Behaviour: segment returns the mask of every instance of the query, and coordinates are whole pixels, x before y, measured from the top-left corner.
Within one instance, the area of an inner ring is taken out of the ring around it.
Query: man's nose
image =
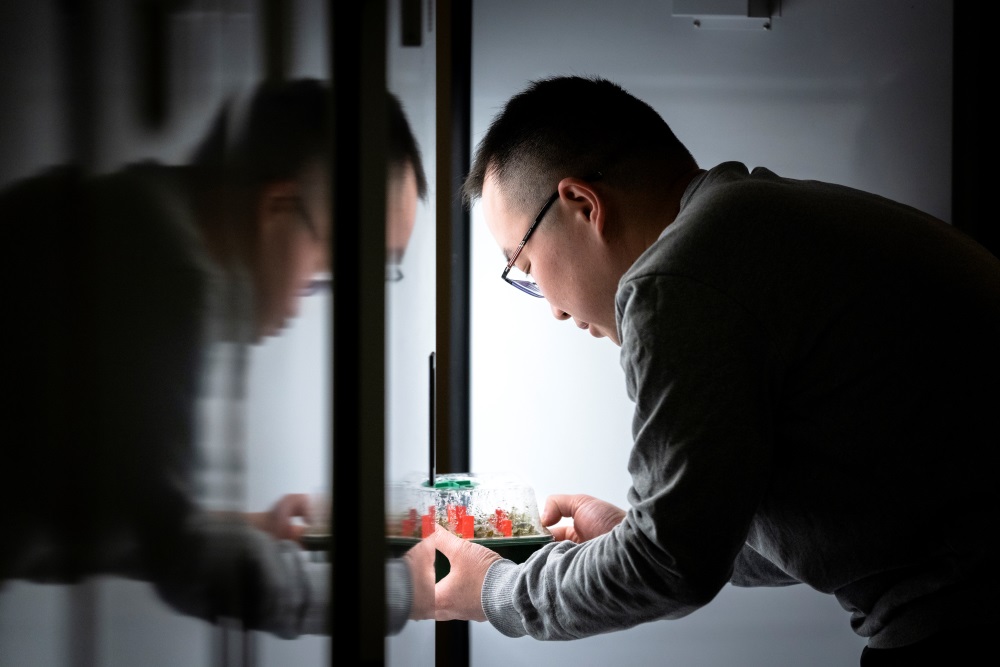
[[[551,310],[554,317],[558,320],[565,320],[570,318],[569,314],[559,309],[554,306],[551,306]]]
[[[315,255],[313,265],[314,263],[313,269],[315,273],[330,272],[330,259],[329,252],[325,244],[319,249],[319,252]]]

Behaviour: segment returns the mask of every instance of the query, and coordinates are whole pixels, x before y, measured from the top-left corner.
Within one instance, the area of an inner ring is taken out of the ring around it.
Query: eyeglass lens
[[[330,289],[332,282],[332,277],[328,275],[321,275],[313,278],[300,292],[300,296],[311,296]],[[399,264],[390,264],[385,266],[385,282],[400,282],[403,278],[403,273]]]
[[[532,296],[540,298],[544,296],[536,283],[532,281],[508,278],[507,281],[516,288]]]

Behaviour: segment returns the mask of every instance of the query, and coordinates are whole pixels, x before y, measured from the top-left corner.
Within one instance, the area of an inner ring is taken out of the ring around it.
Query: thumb
[[[554,494],[549,496],[546,500],[540,517],[544,526],[551,526],[565,517],[572,517],[576,508],[579,496],[567,494]]]
[[[286,527],[286,534],[285,539],[301,542],[307,531],[307,526],[292,524]]]
[[[464,543],[463,539],[452,533],[447,529],[440,525],[435,526],[434,540],[436,549],[449,558],[458,552],[456,551],[461,548]]]

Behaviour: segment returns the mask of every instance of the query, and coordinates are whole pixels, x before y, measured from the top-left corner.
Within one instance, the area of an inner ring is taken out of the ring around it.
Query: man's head
[[[249,102],[244,119],[230,137],[226,123],[221,121],[201,147],[195,163],[211,172],[224,174],[229,206],[225,230],[240,262],[247,267],[254,285],[257,336],[275,336],[298,311],[299,300],[319,273],[329,273],[331,201],[329,155],[332,147],[331,112],[332,95],[327,85],[312,78],[259,86]],[[412,233],[417,199],[426,197],[427,185],[418,146],[397,97],[386,92],[388,138],[386,223],[387,261],[399,262]]]
[[[618,342],[614,313],[614,296],[620,277],[677,212],[665,197],[673,195],[677,181],[697,170],[697,164],[660,116],[649,106],[610,81],[598,78],[558,77],[536,81],[509,100],[480,143],[462,192],[468,206],[481,197],[487,226],[509,260],[517,253],[511,273],[530,273],[559,319],[573,318],[580,327]],[[519,246],[548,199],[553,200],[519,251]]]
[[[209,246],[224,265],[245,267],[253,284],[255,338],[276,335],[297,312],[299,295],[314,275],[328,266],[331,200],[328,156],[332,136],[330,120],[331,95],[328,86],[313,78],[259,85],[244,104],[231,103],[224,108],[206,140],[199,147],[193,161],[203,181],[195,185],[207,193],[202,206],[202,224]]]
[[[387,123],[388,131],[387,159],[388,163],[386,201],[386,234],[387,262],[392,268],[401,262],[412,233],[415,221],[417,199],[426,200],[428,187],[420,150],[399,99],[390,93],[387,97],[388,111]]]

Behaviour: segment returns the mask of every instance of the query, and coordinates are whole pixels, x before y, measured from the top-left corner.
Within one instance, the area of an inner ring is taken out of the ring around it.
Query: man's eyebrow
[[[508,264],[510,261],[510,259],[514,251],[508,248],[503,248],[502,251],[505,260]]]

